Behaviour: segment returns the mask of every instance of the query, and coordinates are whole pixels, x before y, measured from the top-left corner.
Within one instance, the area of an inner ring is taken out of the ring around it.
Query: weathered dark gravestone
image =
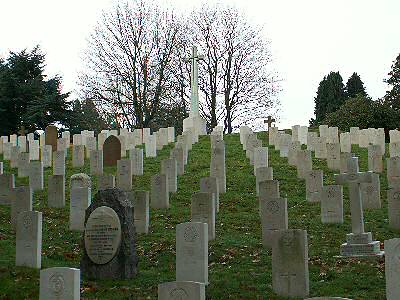
[[[114,135],[110,135],[105,141],[103,145],[103,165],[106,166],[115,166],[117,165],[117,161],[121,159],[121,143],[119,139],[115,136]]]
[[[57,151],[57,147],[58,133],[57,127],[52,125],[50,125],[46,127],[45,132],[45,145],[51,145],[52,147],[52,151]]]
[[[136,237],[134,223],[133,207],[126,193],[118,189],[114,188],[100,191],[96,194],[92,203],[86,210],[85,221],[85,229],[83,235],[83,255],[81,259],[80,266],[81,272],[84,277],[91,279],[129,279],[134,277],[137,273],[138,258],[137,256],[135,242]]]

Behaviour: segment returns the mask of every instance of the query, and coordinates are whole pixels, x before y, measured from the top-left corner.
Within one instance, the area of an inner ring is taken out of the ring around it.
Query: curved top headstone
[[[71,189],[76,188],[80,188],[85,187],[90,188],[91,186],[91,180],[90,176],[84,173],[76,173],[78,174],[73,174],[70,179],[70,187]]]
[[[121,143],[119,139],[115,136],[114,135],[110,135],[104,142],[103,147],[103,165],[106,166],[115,166],[117,165],[117,161],[121,159]]]
[[[56,126],[52,125],[50,125],[45,128],[45,145],[51,145],[52,147],[52,151],[57,151],[57,150],[58,130]]]

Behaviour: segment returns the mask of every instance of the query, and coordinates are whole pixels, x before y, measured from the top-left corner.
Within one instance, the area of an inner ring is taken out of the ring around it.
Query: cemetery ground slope
[[[216,221],[216,240],[209,243],[209,278],[210,284],[207,288],[207,299],[286,299],[275,295],[272,291],[271,252],[263,249],[261,241],[261,229],[253,170],[240,144],[238,134],[225,135],[226,149],[227,192],[220,195],[220,209]],[[281,195],[288,198],[289,228],[306,229],[308,234],[310,279],[311,296],[345,296],[359,300],[380,300],[385,298],[384,260],[359,260],[353,259],[339,260],[333,257],[339,254],[340,244],[344,242],[347,233],[351,232],[347,187],[344,187],[345,224],[339,225],[322,225],[320,218],[320,204],[306,202],[305,182],[296,178],[296,168],[288,166],[286,158],[280,158],[279,153],[269,147],[270,164],[274,170],[274,179],[279,179]],[[165,211],[150,209],[150,234],[137,236],[137,246],[139,257],[139,274],[133,280],[119,281],[113,280],[83,281],[81,286],[83,299],[157,299],[157,284],[175,280],[175,228],[178,223],[189,221],[191,195],[199,190],[200,177],[209,176],[210,162],[210,137],[200,137],[200,141],[193,146],[184,175],[178,178],[178,192],[170,197],[171,208]],[[81,233],[68,231],[69,209],[69,180],[72,174],[83,172],[89,173],[89,161],[81,168],[71,168],[71,151],[69,151],[66,168],[67,175],[66,206],[62,209],[46,208],[47,176],[51,174],[50,167],[45,170],[45,190],[34,194],[34,210],[43,212],[43,233],[42,268],[62,266],[79,268]],[[0,206],[0,299],[37,299],[39,292],[39,271],[15,266],[15,237],[10,224],[10,207]],[[388,229],[386,192],[387,188],[386,172],[380,175],[382,195],[382,209],[365,212],[366,231],[372,231],[374,239],[382,241],[395,237],[396,233]],[[134,188],[150,190],[150,177],[159,171],[161,159],[169,157],[170,145],[159,152],[157,158],[144,158],[144,176],[134,178]],[[329,171],[324,160],[313,159],[313,169],[324,169],[324,184],[333,184],[333,172]],[[367,150],[356,147],[352,149],[360,158],[360,169],[365,172],[367,164]],[[267,135],[259,132],[259,137],[267,146]],[[28,185],[27,178],[17,180],[17,185]],[[93,177],[92,195],[96,192],[97,180]],[[115,168],[105,168],[105,173],[115,173]],[[9,164],[5,163],[5,172],[10,172]]]

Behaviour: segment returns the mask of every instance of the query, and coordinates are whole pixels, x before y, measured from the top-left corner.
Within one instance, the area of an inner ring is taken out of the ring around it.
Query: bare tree
[[[173,13],[160,10],[153,2],[146,0],[136,0],[131,2],[119,3],[109,12],[104,12],[101,20],[96,27],[88,42],[88,48],[85,55],[86,69],[81,75],[79,81],[83,97],[93,99],[103,113],[114,114],[120,124],[131,128],[151,126],[153,120],[161,107],[176,99],[175,95],[169,92],[173,70],[171,62],[176,46],[176,41],[179,30],[179,24]]]
[[[204,7],[192,14],[190,21],[193,25],[192,40],[206,56],[205,60],[200,69],[199,85],[204,97],[204,109],[211,127],[215,126],[223,119],[225,132],[231,133],[234,129],[243,124],[254,124],[256,119],[265,117],[269,114],[276,113],[279,103],[276,97],[280,90],[279,81],[271,66],[271,53],[268,41],[261,35],[261,29],[249,23],[244,15],[235,8],[231,7],[216,6]]]

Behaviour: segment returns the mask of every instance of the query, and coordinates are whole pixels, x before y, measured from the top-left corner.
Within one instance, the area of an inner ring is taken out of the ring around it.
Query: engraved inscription
[[[88,257],[96,264],[105,264],[112,260],[116,254],[119,248],[121,240],[121,226],[119,218],[116,212],[111,207],[102,206],[97,208],[93,211],[88,219],[85,230],[84,240],[85,242],[85,247]]]
[[[193,242],[198,238],[199,234],[196,229],[192,226],[188,226],[185,230],[184,234],[184,238],[186,242]]]
[[[64,279],[62,275],[58,273],[54,273],[49,279],[49,289],[51,293],[52,296],[57,297],[61,297],[63,294],[64,296],[65,284]]]
[[[279,211],[279,204],[276,200],[272,200],[267,202],[267,207],[266,205],[267,210],[271,212],[271,213],[275,213]]]
[[[173,289],[170,293],[170,299],[175,300],[189,300],[189,296],[187,292],[184,289],[180,288],[175,288],[177,289]]]

